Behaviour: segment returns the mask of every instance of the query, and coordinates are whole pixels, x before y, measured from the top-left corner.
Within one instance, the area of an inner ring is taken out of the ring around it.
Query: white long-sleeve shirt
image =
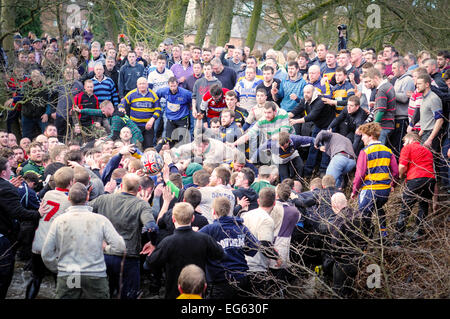
[[[44,264],[52,271],[58,273],[58,276],[66,276],[76,274],[100,277],[106,277],[106,268],[102,245],[104,240],[107,244],[105,252],[112,250],[117,251],[126,251],[125,241],[117,232],[110,221],[103,215],[92,213],[92,208],[88,206],[72,206],[67,209],[65,214],[58,216],[51,225],[46,239],[42,248],[41,254]]]

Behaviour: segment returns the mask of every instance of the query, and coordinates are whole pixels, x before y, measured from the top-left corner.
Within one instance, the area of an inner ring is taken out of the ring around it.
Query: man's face
[[[355,102],[351,101],[348,101],[347,105],[348,113],[351,114],[355,112],[359,109],[359,104],[358,106]]]
[[[218,95],[212,96],[214,100],[216,103],[220,103],[222,99],[223,95],[223,93],[221,93]]]
[[[383,56],[387,61],[391,61],[389,60],[391,59],[393,54],[392,49],[391,47],[385,47],[383,51]]]
[[[196,61],[200,60],[201,54],[201,50],[197,49],[194,49],[192,52],[192,58],[195,62]]]
[[[20,147],[23,149],[28,149],[28,147],[31,143],[30,139],[28,138],[22,138],[20,142]],[[1,132],[0,134],[0,144],[1,142]]]
[[[336,58],[334,54],[329,53],[329,54],[326,55],[326,63],[328,67],[332,67],[335,66],[336,60]]]
[[[29,53],[28,56],[28,63],[31,64],[35,64],[36,62],[36,58],[34,53]]]
[[[394,75],[394,76],[398,78],[402,76],[405,72],[404,68],[402,67],[397,63],[393,63],[392,67],[392,71]]]
[[[435,65],[431,63],[425,63],[424,66],[426,69],[428,73],[429,74],[431,75],[435,73]]]
[[[181,49],[178,47],[173,47],[172,52],[172,56],[177,59],[179,59],[181,55]]]
[[[104,47],[105,51],[107,51],[114,48],[114,44],[110,41],[106,41],[108,42],[105,42]]]
[[[212,58],[212,52],[208,51],[203,51],[202,56],[203,62],[210,62]]]
[[[257,65],[256,61],[254,61],[256,60],[252,58],[248,58],[246,62],[247,68],[250,67],[256,69]]]
[[[94,66],[94,71],[96,78],[102,78],[104,73],[104,69],[102,65],[99,63]]]
[[[222,72],[223,66],[224,65],[216,64],[212,64],[212,69],[214,73],[219,74],[220,74],[221,70]]]
[[[247,67],[245,71],[245,76],[246,80],[251,81],[253,81],[255,78],[256,74],[254,69],[253,68],[249,68]]]
[[[227,127],[228,126],[233,122],[234,118],[232,118],[229,112],[222,112],[221,115],[221,124],[223,127]]]
[[[174,82],[168,82],[169,88],[173,95],[174,94],[178,91],[178,84],[175,80]]]
[[[107,56],[113,57],[115,60],[117,53],[115,49],[109,49],[107,52]]]
[[[94,86],[93,82],[89,81],[86,81],[84,85],[85,92],[90,96],[92,95],[94,90]]]
[[[203,71],[206,78],[211,78],[212,76],[213,71],[211,66],[204,66]]]
[[[42,49],[42,42],[38,41],[40,42],[33,43],[32,45],[34,49],[38,51]]]
[[[191,54],[190,51],[186,50],[185,49],[182,53],[182,62],[186,64],[187,63],[188,63],[191,58]]]
[[[125,142],[129,142],[130,141],[132,136],[131,131],[128,127],[123,127],[120,132],[120,139]]]
[[[314,51],[315,48],[313,46],[311,42],[305,42],[305,52],[309,55],[311,55]]]
[[[213,131],[218,132],[220,128],[220,122],[211,122],[210,127]]]
[[[130,52],[127,57],[128,57],[128,61],[130,65],[134,66],[136,62],[136,55],[137,54],[133,53]]]
[[[298,57],[297,61],[300,68],[302,68],[302,69],[306,67],[308,61],[305,57],[301,56],[299,57]]]
[[[274,119],[275,115],[275,111],[272,110],[272,108],[267,108],[269,109],[264,109],[264,116],[267,121],[272,121]]]
[[[320,70],[317,70],[317,68],[310,67],[308,73],[310,82],[313,83],[320,79]]]
[[[298,68],[297,68],[294,66],[288,66],[288,76],[291,78],[296,78],[298,73]]]
[[[17,163],[21,163],[25,160],[24,156],[24,152],[23,151],[19,149],[15,149],[14,151],[14,155],[15,159],[17,162]]]
[[[346,80],[346,76],[344,72],[336,72],[335,74],[336,82],[338,83],[342,83]]]
[[[374,58],[373,60],[373,55],[370,53],[366,53],[364,57],[367,62],[374,64],[377,62]]]
[[[448,80],[445,80],[445,82],[448,88],[450,88],[450,79],[446,79]]]
[[[373,88],[372,81],[370,78],[366,77],[362,79],[364,80],[363,81],[364,85],[367,89],[371,89]]]
[[[148,87],[148,83],[147,80],[140,78],[137,82],[137,87],[139,91],[140,92],[142,93],[147,91]]]
[[[416,81],[416,87],[418,92],[420,93],[424,93],[426,91],[427,87],[427,83],[422,79],[418,78]]]
[[[37,146],[30,148],[30,153],[29,155],[31,160],[37,163],[43,162],[42,161],[44,152],[43,151],[41,147]]]
[[[114,108],[112,104],[108,104],[101,109],[103,114],[107,117],[113,116],[112,115],[114,111]]]
[[[234,162],[233,165],[233,171],[238,172],[240,172],[245,166],[245,164],[243,163],[238,163]]]
[[[242,50],[238,49],[234,49],[233,52],[233,57],[235,60],[236,61],[241,60],[242,58]]]
[[[322,44],[317,47],[317,55],[319,59],[323,61],[325,58],[326,60],[327,51],[324,45],[323,46]]]
[[[14,134],[10,133],[8,135],[8,145],[10,148],[18,145],[17,142],[16,136]]]
[[[11,169],[11,165],[8,160],[8,162],[6,164],[6,168],[4,172],[1,172],[5,179],[9,180],[10,176],[11,178],[12,173]]]
[[[445,58],[443,57],[445,56],[437,56],[436,60],[439,68],[442,69],[446,66],[447,62]]]
[[[236,177],[235,184],[236,187],[243,187],[244,185],[244,174],[241,172],[239,172]]]
[[[166,60],[164,59],[158,59],[157,62],[156,66],[159,72],[163,72],[166,66]]]
[[[135,48],[136,55],[139,57],[143,57],[142,56],[144,49],[144,48],[140,46],[138,46],[136,47]]]
[[[225,101],[228,108],[229,107],[234,108],[237,102],[237,100],[234,96],[230,96],[226,95],[225,97]]]
[[[98,58],[100,55],[100,49],[97,47],[92,47],[91,50],[91,52],[93,56],[93,58]]]
[[[53,149],[54,146],[58,145],[59,142],[57,138],[55,137],[50,137],[48,140],[48,147],[49,151]]]
[[[43,152],[47,152],[48,151],[48,147],[49,143],[48,144],[48,139],[45,135],[41,135],[36,138],[36,141],[41,143],[43,147]]]
[[[211,174],[209,180],[209,184],[210,186],[214,186],[218,185],[218,180],[217,175],[215,169]]]
[[[201,64],[194,64],[193,67],[193,72],[197,77],[201,75],[202,73],[202,68]],[[211,67],[210,68],[211,70]]]
[[[337,62],[338,66],[343,67],[347,67],[350,61],[349,62],[349,58],[347,54],[339,54],[338,59],[337,57]]]
[[[309,87],[309,88],[304,89],[304,98],[306,102],[310,102],[312,98],[314,88]]]
[[[263,73],[263,78],[265,82],[268,82],[272,81],[272,80],[274,76],[272,72],[273,71],[268,70],[264,70]]]
[[[57,129],[56,127],[52,125],[53,126],[47,126],[46,131],[46,136],[50,137],[51,136],[57,137]]]
[[[256,92],[256,102],[260,105],[264,105],[267,99],[267,95],[263,92],[260,91]]]
[[[18,57],[19,62],[23,63],[24,64],[28,64],[28,55],[25,53],[20,53]]]
[[[8,135],[8,133],[4,132],[0,132],[0,142],[1,146],[6,147],[8,147],[9,140]]]
[[[360,61],[362,57],[362,52],[359,50],[355,50],[355,49],[351,51],[351,62],[352,64],[356,63]]]
[[[106,59],[105,62],[106,67],[108,70],[112,70],[114,68],[115,64],[115,60],[113,59]]]

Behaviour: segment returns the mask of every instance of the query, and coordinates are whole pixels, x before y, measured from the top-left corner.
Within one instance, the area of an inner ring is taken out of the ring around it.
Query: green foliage
[[[32,18],[32,22],[24,26],[20,31],[23,36],[27,36],[30,31],[37,35],[38,37],[41,35],[42,31],[40,19],[40,14],[38,13],[31,15],[31,10],[34,6],[32,1],[20,1],[21,4],[16,7],[15,12],[16,10],[15,22],[16,28],[22,24],[31,18]]]

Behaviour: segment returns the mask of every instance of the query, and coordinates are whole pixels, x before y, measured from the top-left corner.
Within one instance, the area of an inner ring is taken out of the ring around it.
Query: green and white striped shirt
[[[289,123],[289,118],[288,114],[284,109],[278,108],[277,112],[274,118],[270,122],[263,118],[258,121],[247,131],[250,136],[258,135],[258,134],[262,135],[267,139],[271,138],[274,134],[278,134],[282,131],[286,131],[293,134],[293,127]]]

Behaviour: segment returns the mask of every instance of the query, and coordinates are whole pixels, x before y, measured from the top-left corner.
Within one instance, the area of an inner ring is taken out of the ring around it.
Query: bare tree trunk
[[[258,28],[261,16],[262,8],[262,0],[254,0],[254,5],[251,18],[248,32],[246,42],[245,42],[248,47],[252,50],[253,50],[254,45],[255,45]]]
[[[0,24],[1,35],[6,33],[11,32],[11,33],[5,36],[1,42],[2,45],[8,57],[9,64],[12,65],[14,61],[14,41],[12,32],[11,31],[15,29],[15,21],[14,17],[16,16],[15,8],[16,2],[15,0],[3,0],[2,3],[3,7],[1,7],[1,17],[0,21],[1,25]]]
[[[220,9],[219,19],[220,19],[219,27],[217,37],[217,45],[223,46],[229,41],[231,33],[231,29],[233,17],[233,12],[235,0],[228,0],[223,3]]]
[[[211,21],[213,13],[213,9],[216,5],[216,1],[214,0],[205,0],[200,3],[202,7],[200,19],[198,25],[196,36],[194,41],[197,46],[201,46],[203,45],[206,34]]]
[[[190,0],[172,0],[169,6],[169,12],[166,23],[165,28],[165,35],[168,36],[178,37],[184,33],[184,26],[187,8]]]

